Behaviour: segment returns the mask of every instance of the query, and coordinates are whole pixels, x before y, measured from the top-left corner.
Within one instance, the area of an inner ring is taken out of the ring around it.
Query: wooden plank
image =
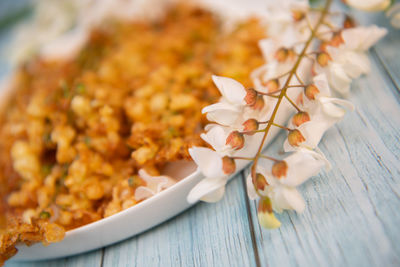
[[[104,266],[222,266],[256,266],[255,258],[247,214],[244,189],[239,175],[229,183],[223,200],[215,204],[201,203],[171,220],[143,234],[105,249],[104,260]]]
[[[251,203],[251,209],[261,266],[400,266],[400,214],[398,210],[400,203],[400,150],[399,146],[400,134],[400,113],[399,96],[393,88],[393,84],[383,75],[381,67],[372,57],[372,74],[355,82],[350,98],[357,107],[357,111],[350,113],[335,127],[328,131],[320,147],[326,154],[334,168],[328,172],[323,172],[300,188],[308,207],[302,216],[292,212],[285,212],[278,216],[282,223],[282,228],[272,231],[261,229],[257,224],[255,203]],[[280,136],[281,141],[274,146],[281,145],[284,137]]]
[[[56,260],[45,261],[29,262],[7,262],[4,267],[65,267],[69,266],[80,267],[100,267],[102,263],[103,256],[103,252],[101,249],[99,250],[87,253],[72,257]]]

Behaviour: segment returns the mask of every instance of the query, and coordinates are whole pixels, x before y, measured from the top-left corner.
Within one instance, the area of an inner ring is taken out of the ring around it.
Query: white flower
[[[314,77],[313,82],[320,92],[315,95],[315,100],[310,100],[306,97],[304,97],[304,105],[301,107],[307,112],[310,117],[310,121],[304,123],[295,128],[299,130],[305,139],[299,146],[311,149],[316,148],[326,130],[342,119],[346,112],[346,110],[353,110],[354,108],[353,104],[349,101],[338,98],[334,98],[330,97],[331,93],[324,73]],[[286,152],[296,150],[297,148],[290,145],[287,139],[284,143],[284,149]],[[288,127],[293,128],[293,124],[290,122]]]
[[[198,168],[202,174],[206,177],[193,188],[189,193],[186,200],[190,203],[193,203],[201,199],[202,200],[208,202],[215,202],[219,201],[222,197],[225,191],[225,186],[229,177],[223,172],[223,164],[222,157],[216,152],[210,149],[202,147],[193,147],[188,150],[192,158],[198,166]]]
[[[152,176],[145,171],[144,169],[140,169],[138,173],[141,178],[146,182],[146,186],[139,186],[135,191],[135,199],[138,201],[148,198],[175,184],[175,181],[171,178],[167,176]]]
[[[246,91],[243,85],[233,79],[224,77],[217,76],[213,75],[212,78],[216,86],[220,92],[222,96],[219,102],[208,106],[203,108],[202,112],[207,114],[207,119],[218,123],[224,125],[229,125],[233,124],[241,113],[246,103],[244,99],[246,95]]]
[[[204,128],[207,132],[200,135],[203,140],[212,146],[217,153],[221,156],[229,155],[230,156],[232,154],[233,150],[229,145],[226,145],[226,140],[229,134],[229,129],[228,127],[224,127],[216,124],[209,124]]]
[[[370,70],[370,63],[368,57],[365,53],[368,49],[383,37],[387,33],[386,29],[377,27],[377,26],[349,28],[342,31],[341,35],[344,42],[338,47],[327,46],[327,50],[331,58],[326,67],[322,67],[317,64],[315,69],[317,73],[325,73],[332,88],[342,94],[347,94],[349,90],[352,79],[358,78],[360,75],[368,73]]]
[[[396,28],[400,28],[400,3],[395,3],[386,13],[386,17],[387,15],[390,19],[391,25]]]
[[[268,36],[276,37],[280,35],[293,25],[294,19],[293,20],[292,10],[305,11],[309,8],[308,1],[303,0],[297,1],[299,0],[281,0],[278,5],[273,1],[267,3],[267,7],[266,8],[267,12],[268,30]]]
[[[385,9],[390,5],[391,1],[389,0],[346,0],[345,4],[346,3],[350,6],[354,8],[359,9],[365,11],[381,11]]]
[[[337,122],[341,120],[346,113],[346,108],[351,110],[355,108],[350,102],[339,98],[325,97],[320,97],[319,102],[313,110],[312,113],[309,113],[310,117],[310,121],[306,122],[302,124],[296,128],[304,137],[305,141],[299,144],[299,146],[307,148],[312,149],[316,148],[321,140],[325,132]],[[286,139],[283,145],[283,147],[286,152],[296,150],[297,148],[290,145],[288,140]]]
[[[320,171],[322,167],[326,166],[326,159],[319,154],[311,150],[302,149],[296,152],[284,159],[287,165],[287,171],[286,176],[278,178],[259,166],[257,172],[262,174],[265,177],[268,184],[261,194],[268,196],[271,200],[273,209],[278,212],[281,212],[287,209],[299,212],[303,212],[305,208],[305,204],[304,200],[296,188],[311,177],[316,175]],[[251,181],[251,173],[247,178],[247,188],[249,197],[253,198],[257,196],[253,185]]]
[[[218,103],[207,106],[203,108],[202,113],[207,113],[207,119],[222,125],[227,126],[233,130],[242,129],[242,123],[248,119],[253,118],[261,121],[267,117],[269,110],[268,101],[271,99],[263,96],[262,97],[264,104],[261,110],[255,109],[247,105],[245,99],[247,92],[243,85],[233,79],[213,75],[212,78],[215,84],[219,90],[222,96]]]
[[[383,37],[387,34],[387,29],[374,25],[366,27],[362,26],[346,29],[342,31],[342,38],[344,43],[340,46],[348,50],[351,50],[363,52],[367,51],[369,49]]]

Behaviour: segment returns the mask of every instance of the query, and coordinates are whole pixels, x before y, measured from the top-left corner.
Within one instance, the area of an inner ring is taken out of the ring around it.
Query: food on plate
[[[258,47],[258,40],[264,38],[265,30],[256,19],[249,19],[237,24],[227,32],[218,16],[208,11],[187,5],[176,5],[157,21],[112,22],[92,30],[86,44],[74,58],[66,60],[56,60],[37,56],[22,64],[15,70],[11,95],[5,104],[0,117],[0,225],[0,263],[17,252],[15,245],[19,243],[29,244],[40,241],[45,244],[61,240],[66,231],[101,219],[133,206],[177,181],[162,175],[167,163],[190,159],[187,149],[194,145],[205,145],[200,137],[200,131],[206,123],[206,118],[201,113],[202,108],[218,100],[219,94],[211,80],[211,74],[231,77],[250,87],[250,72],[264,63]]]

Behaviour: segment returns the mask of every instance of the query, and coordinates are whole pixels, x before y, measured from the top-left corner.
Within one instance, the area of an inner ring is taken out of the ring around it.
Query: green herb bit
[[[52,216],[51,215],[50,213],[46,211],[42,211],[39,215],[39,218],[42,219],[48,219]]]
[[[128,185],[132,187],[133,185],[134,187],[135,181],[134,183],[134,179],[135,178],[132,177],[128,178]]]
[[[76,87],[76,89],[77,93],[81,94],[85,94],[86,92],[86,88],[84,84],[78,84]]]
[[[60,81],[60,86],[62,90],[63,94],[64,99],[65,98],[69,98],[70,94],[70,90],[65,80],[61,80],[63,81]]]
[[[84,143],[88,146],[89,146],[91,142],[91,138],[89,136],[85,136],[84,139]]]
[[[53,165],[49,164],[44,164],[41,169],[41,171],[43,175],[44,177],[45,175],[45,177],[49,175],[52,169]]]

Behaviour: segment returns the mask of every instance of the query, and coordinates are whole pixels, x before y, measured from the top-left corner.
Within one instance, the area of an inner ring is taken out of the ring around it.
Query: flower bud
[[[233,149],[238,150],[242,148],[243,148],[245,140],[243,134],[242,134],[237,131],[232,131],[228,136],[226,140],[226,145],[230,145]]]
[[[328,63],[331,58],[328,53],[324,52],[319,52],[321,53],[318,53],[316,58],[318,63],[323,67],[327,66]]]
[[[325,41],[321,42],[321,43],[319,47],[319,50],[325,52],[327,52],[327,46],[331,45],[330,44],[329,42]]]
[[[320,92],[316,85],[315,84],[311,84],[307,86],[306,86],[304,90],[304,93],[309,100],[315,100],[316,97]]]
[[[288,141],[291,146],[300,146],[298,145],[306,140],[299,130],[295,129],[293,130],[291,130],[288,135]]]
[[[308,113],[306,112],[298,112],[298,113],[294,115],[292,119],[292,123],[297,127],[306,122],[310,121],[310,117]]]
[[[222,167],[224,173],[228,175],[234,173],[236,169],[236,167],[235,160],[233,158],[226,156],[225,155],[222,159],[223,164]]]
[[[266,179],[262,174],[258,173],[257,172],[255,180],[255,184],[254,184],[257,189],[258,190],[263,191],[268,184],[268,181],[267,183]]]
[[[248,132],[250,133],[245,133],[249,135],[253,135],[256,134],[252,131],[257,131],[259,126],[259,124],[257,120],[253,119],[247,119],[243,124],[244,128],[243,131]]]
[[[297,98],[296,99],[296,103],[299,105],[304,105],[303,94],[299,94]]]
[[[280,48],[276,51],[274,56],[275,58],[278,62],[282,62],[286,61],[286,60],[288,56],[288,49],[283,47]]]
[[[267,88],[269,93],[275,92],[279,90],[279,85],[280,87],[279,80],[277,79],[273,79],[268,81],[267,81],[265,85]]]
[[[296,55],[295,51],[293,49],[289,49],[288,52],[288,57],[289,59],[293,59]]]
[[[247,90],[246,88],[246,95],[244,99],[246,103],[246,104],[251,106],[255,104],[257,99],[257,95],[258,95],[256,90],[252,88],[248,88]]]
[[[346,16],[346,17],[343,23],[343,27],[346,29],[352,28],[356,26],[356,25],[353,18],[347,15]]]
[[[342,37],[340,30],[339,32],[335,32],[332,37],[330,41],[330,45],[336,47],[337,47],[341,44],[345,42],[344,41]]]
[[[261,226],[268,229],[272,229],[279,228],[281,224],[280,222],[275,216],[272,210],[272,206],[271,201],[268,197],[260,199],[260,200],[258,204],[258,219]]]
[[[305,13],[303,11],[299,10],[292,10],[292,16],[294,20],[298,22],[299,21],[300,21],[305,17]]]
[[[286,176],[288,167],[286,162],[282,160],[283,161],[278,161],[273,164],[272,169],[272,174],[276,177],[278,178]]]
[[[262,110],[262,108],[263,108],[265,104],[263,96],[259,95],[256,100],[255,104],[251,106],[252,109],[256,110],[260,111],[258,110]]]

